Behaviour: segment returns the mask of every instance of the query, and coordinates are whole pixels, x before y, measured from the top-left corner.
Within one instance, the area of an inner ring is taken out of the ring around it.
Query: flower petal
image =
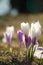
[[[31,43],[31,38],[25,35],[25,43],[27,49]]]
[[[36,37],[34,37],[33,39],[32,37],[32,41],[33,47],[36,43]]]
[[[22,30],[24,34],[28,35],[29,31],[29,23],[26,23],[22,22],[21,25],[21,30]]]
[[[35,32],[38,37],[41,33],[41,26],[39,22],[40,21],[38,21],[34,23]]]
[[[34,57],[37,57],[39,59],[43,59],[43,53],[42,55],[43,51],[43,48],[41,47],[39,47],[34,53]]]
[[[6,27],[6,32],[10,32],[14,33],[14,26],[10,26]]]
[[[43,49],[43,47],[39,47],[36,49],[42,51]]]
[[[17,33],[17,37],[20,43],[21,42],[24,40],[22,40],[23,34],[24,33],[20,30],[18,30]]]
[[[11,36],[6,34],[6,39],[8,44],[10,44],[11,38],[9,37]]]

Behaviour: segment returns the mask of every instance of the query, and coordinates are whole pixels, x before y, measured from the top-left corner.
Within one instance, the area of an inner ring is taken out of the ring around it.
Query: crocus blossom
[[[31,41],[31,37],[29,36],[24,35],[24,39],[23,43],[24,43],[26,48],[28,49],[29,45],[30,47]]]
[[[30,29],[32,39],[34,37],[35,37],[39,36],[41,33],[41,26],[38,20],[37,22],[33,23],[31,23],[31,28]]]
[[[23,40],[23,32],[20,30],[18,30],[17,33],[17,37],[19,41],[20,45],[20,49],[21,48]]]
[[[23,41],[26,47],[27,48],[28,48],[31,42],[31,39],[29,35],[28,37],[29,31],[29,23],[23,23],[25,22],[21,23],[21,30],[23,31],[24,37],[24,41]]]
[[[22,30],[24,34],[28,35],[29,31],[29,23],[26,23],[22,22],[21,25],[21,30]]]
[[[31,25],[30,29],[29,34],[31,38],[33,45],[35,45],[37,41],[37,37],[41,34],[41,26],[38,20],[37,22],[33,23],[31,23]]]
[[[12,32],[13,35],[14,33],[14,26],[10,26],[6,27],[6,29],[7,32]]]
[[[36,51],[35,49],[34,56],[35,57],[39,59],[43,59],[43,53],[42,55],[43,51],[43,47],[38,47]]]
[[[9,47],[11,42],[12,37],[12,33],[5,32],[3,35],[4,35],[3,39],[2,40],[3,42],[8,44]]]
[[[41,33],[41,26],[38,20],[36,23],[35,21],[34,28],[35,26],[35,31],[38,37]]]
[[[7,27],[6,31],[3,33],[3,37],[4,36],[2,40],[3,42],[8,44],[9,47],[12,39],[12,38],[14,30],[14,27]]]

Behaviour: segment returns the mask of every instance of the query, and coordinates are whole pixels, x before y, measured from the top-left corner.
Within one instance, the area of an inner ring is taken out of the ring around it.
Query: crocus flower
[[[36,39],[41,33],[41,26],[38,20],[37,22],[33,23],[31,23],[30,33],[29,33],[32,40],[33,45],[35,45],[37,41],[37,39]]]
[[[19,41],[20,45],[20,49],[22,47],[23,37],[23,32],[20,30],[18,30],[17,33],[17,37]]]
[[[26,23],[22,22],[21,25],[21,29],[25,35],[28,35],[29,31],[29,23]]]
[[[28,50],[29,45],[30,47],[31,41],[31,37],[29,36],[24,35],[24,41],[23,41],[25,45],[25,46]]]
[[[28,37],[29,31],[29,23],[23,23],[25,22],[21,23],[21,30],[23,31],[24,37],[24,43],[26,47],[27,49],[31,43],[31,39],[29,35]]]
[[[9,47],[12,39],[12,38],[14,31],[14,27],[12,25],[11,27],[7,27],[5,32],[3,33],[3,37],[4,36],[2,40],[3,42],[8,44]]]
[[[43,47],[38,47],[36,51],[35,49],[34,56],[35,57],[39,59],[43,59],[43,53],[42,55],[43,51]]]
[[[41,34],[41,25],[38,20],[36,23],[35,21],[34,28],[35,26],[35,31],[37,35],[37,36]]]
[[[14,33],[14,26],[10,26],[6,27],[6,29],[7,32],[12,32],[13,35]]]
[[[38,20],[37,22],[33,23],[31,23],[31,35],[32,37],[36,37],[40,35],[41,33],[41,26]]]
[[[2,40],[3,42],[8,44],[9,47],[11,42],[12,37],[12,33],[6,32],[3,33],[4,37]]]
[[[30,29],[29,34],[31,37],[32,38],[36,37],[35,28],[34,27],[34,23],[31,23],[31,25]]]

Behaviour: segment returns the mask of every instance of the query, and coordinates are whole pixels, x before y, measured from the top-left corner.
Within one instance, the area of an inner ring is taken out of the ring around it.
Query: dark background
[[[11,0],[11,2],[12,8],[16,8],[20,11],[18,12],[26,12],[24,13],[29,12],[33,13],[36,12],[43,12],[43,0]]]
[[[19,12],[26,12],[27,11],[26,4],[26,0],[11,0],[11,2],[12,8],[16,8],[19,9]]]

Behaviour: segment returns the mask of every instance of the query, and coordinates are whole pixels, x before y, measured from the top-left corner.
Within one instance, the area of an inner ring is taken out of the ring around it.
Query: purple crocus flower
[[[9,46],[10,46],[11,40],[10,33],[8,36],[6,33],[6,41],[8,45]]]
[[[8,44],[9,47],[14,33],[14,26],[8,26],[7,28],[6,26],[6,30],[7,31],[3,32],[3,36],[4,36],[2,40],[3,42]]]
[[[22,47],[23,37],[23,32],[20,30],[18,30],[17,33],[17,37],[19,41],[20,45],[20,49]]]
[[[3,36],[4,34],[4,38],[2,40],[3,42],[8,44],[9,47],[11,42],[12,37],[12,33],[10,32],[4,32]]]
[[[29,35],[29,38],[26,34],[25,37],[25,44],[27,49],[31,43],[31,39]]]

